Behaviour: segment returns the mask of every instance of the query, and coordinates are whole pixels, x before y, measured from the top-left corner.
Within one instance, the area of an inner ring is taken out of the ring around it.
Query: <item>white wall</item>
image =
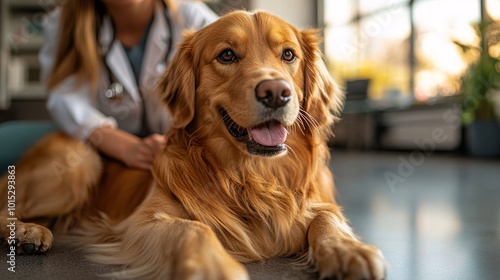
[[[250,0],[250,10],[263,10],[274,14],[280,17],[299,28],[315,27],[316,15],[315,1],[307,0]]]

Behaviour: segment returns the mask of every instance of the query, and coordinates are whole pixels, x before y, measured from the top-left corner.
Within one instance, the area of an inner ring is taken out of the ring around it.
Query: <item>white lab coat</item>
[[[173,34],[169,34],[166,21],[164,7],[158,0],[154,18],[146,44],[141,75],[138,86],[131,67],[123,47],[117,40],[112,41],[113,32],[110,17],[105,17],[101,31],[99,41],[103,53],[108,52],[105,62],[116,78],[123,86],[125,91],[122,98],[112,100],[105,97],[103,92],[110,86],[110,79],[104,66],[100,71],[101,75],[98,84],[96,93],[92,93],[89,82],[79,86],[76,76],[70,76],[57,86],[48,92],[47,108],[56,124],[66,133],[81,140],[86,140],[95,129],[105,125],[118,128],[133,134],[139,134],[143,125],[141,116],[145,107],[148,130],[153,133],[163,133],[169,127],[170,119],[168,111],[154,91],[154,86],[158,78],[165,69],[165,56],[168,51],[167,37],[172,36],[172,49],[169,54],[169,60],[175,52],[178,44],[182,38],[182,33],[187,29],[193,29],[197,30],[216,20],[218,16],[202,3],[196,2],[180,2],[174,15],[169,8],[169,20],[172,25],[171,29]],[[61,11],[57,9],[47,17],[44,26],[45,43],[39,54],[42,73],[42,80],[46,80],[52,69],[57,49],[59,22]]]

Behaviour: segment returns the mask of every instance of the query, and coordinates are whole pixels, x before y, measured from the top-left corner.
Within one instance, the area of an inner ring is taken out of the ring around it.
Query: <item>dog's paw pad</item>
[[[26,244],[22,244],[21,246],[23,253],[27,255],[31,255],[35,253],[35,244],[31,243],[24,243]]]
[[[52,232],[50,230],[43,226],[32,223],[22,223],[18,225],[16,231],[16,235],[18,250],[17,249],[18,254],[22,254],[31,255],[35,253],[43,253],[49,250],[52,244],[53,238]]]

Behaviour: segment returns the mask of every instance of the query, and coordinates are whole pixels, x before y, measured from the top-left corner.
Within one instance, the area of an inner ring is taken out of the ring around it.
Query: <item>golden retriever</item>
[[[329,75],[320,55],[318,31],[312,30],[300,31],[277,17],[264,12],[253,13],[238,11],[227,14],[211,25],[195,33],[188,33],[159,84],[161,95],[172,115],[172,127],[166,134],[167,146],[154,163],[152,184],[148,172],[126,169],[118,163],[103,158],[87,145],[60,134],[51,135],[33,148],[17,166],[17,244],[20,252],[47,251],[52,243],[52,232],[40,224],[49,218],[51,229],[61,232],[75,227],[95,243],[90,250],[90,257],[97,262],[121,265],[125,268],[112,276],[145,279],[247,279],[248,275],[241,262],[254,262],[280,256],[301,256],[317,269],[321,278],[352,279],[383,279],[385,275],[385,262],[379,249],[358,240],[352,232],[334,199],[332,175],[328,167],[329,151],[326,142],[343,102],[343,95]],[[37,218],[39,223],[26,223]],[[4,231],[7,241],[10,233]]]

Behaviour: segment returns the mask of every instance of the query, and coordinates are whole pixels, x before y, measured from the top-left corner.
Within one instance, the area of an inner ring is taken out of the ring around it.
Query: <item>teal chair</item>
[[[0,174],[4,174],[6,171],[8,166],[13,164],[20,159],[23,154],[41,138],[49,133],[57,130],[56,125],[50,121],[8,121],[0,124],[0,147],[1,151],[0,162]]]

